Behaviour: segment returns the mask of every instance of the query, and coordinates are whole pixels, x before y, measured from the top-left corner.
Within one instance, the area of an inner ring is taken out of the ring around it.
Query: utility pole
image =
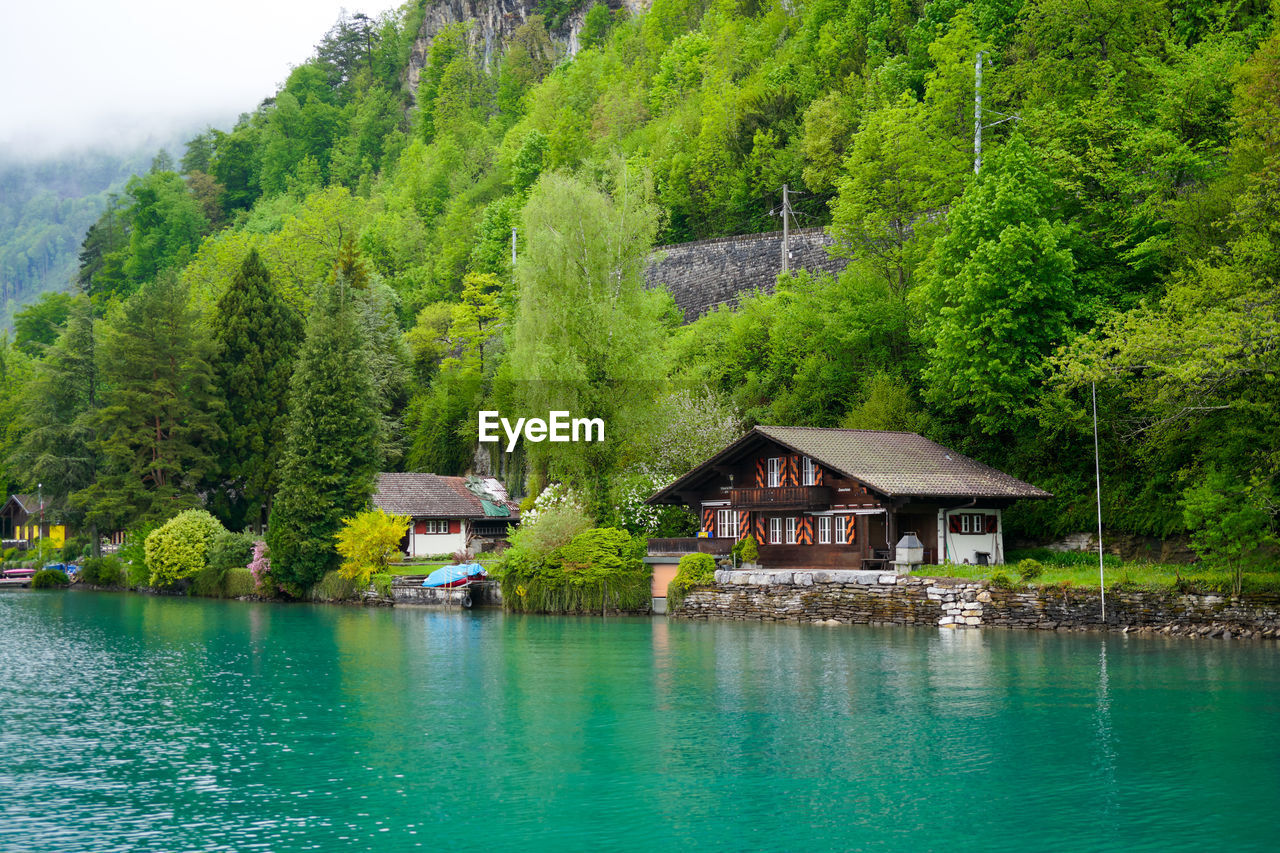
[[[975,175],[979,174],[982,163],[982,131],[988,127],[994,127],[1008,121],[1020,120],[1020,116],[1016,114],[1004,114],[996,110],[989,111],[999,119],[987,125],[983,125],[982,84],[982,71],[986,51],[979,50],[976,55],[974,70],[975,87],[974,92],[974,171]]]
[[[789,236],[789,216],[790,212],[789,203],[789,188],[785,183],[782,188],[783,192],[782,214],[783,228],[782,253],[782,272],[789,272],[789,257],[790,253]]]
[[[984,51],[977,52],[974,70],[975,78],[975,90],[974,101],[975,109],[974,132],[974,174],[978,174],[981,166],[982,148],[982,97],[981,93],[982,75],[982,66]]]

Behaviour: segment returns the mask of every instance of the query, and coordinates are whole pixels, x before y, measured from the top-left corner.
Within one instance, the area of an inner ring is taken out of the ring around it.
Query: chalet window
[[[816,485],[818,477],[818,467],[811,458],[807,456],[803,458],[802,485],[807,486],[811,486]]]
[[[781,485],[782,466],[783,460],[781,457],[768,458],[767,483],[767,487],[777,487]]]
[[[769,519],[769,532],[770,530],[769,540],[770,544],[782,544],[782,519],[775,517]]]
[[[996,516],[979,513],[964,513],[959,515],[959,531],[953,531],[963,534],[980,534],[996,532]]]
[[[736,538],[737,530],[737,511],[729,509],[720,509],[717,514],[717,522],[716,537],[721,538],[732,539]]]
[[[447,534],[449,531],[449,521],[444,519],[427,519],[429,520],[419,521],[415,526],[415,533],[421,535]]]
[[[786,520],[786,544],[797,544],[797,525],[798,519],[794,517],[788,517]]]
[[[818,544],[831,544],[832,540],[831,536],[832,520],[832,516],[817,516],[818,528]]]

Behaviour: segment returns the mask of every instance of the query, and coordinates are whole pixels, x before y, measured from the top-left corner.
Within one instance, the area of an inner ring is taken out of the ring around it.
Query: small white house
[[[410,530],[400,546],[409,557],[448,555],[464,550],[473,555],[505,541],[508,527],[519,523],[518,507],[507,498],[506,490],[498,480],[490,478],[444,476],[427,473],[381,473],[373,500],[375,506],[390,514],[408,516],[411,520]]]
[[[1002,510],[976,507],[951,510],[939,509],[939,532],[938,553],[946,561],[957,564],[1004,564],[1004,547],[1002,529]]]

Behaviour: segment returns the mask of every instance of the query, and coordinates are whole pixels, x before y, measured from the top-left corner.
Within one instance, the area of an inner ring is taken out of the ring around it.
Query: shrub
[[[694,587],[714,583],[715,559],[711,555],[702,553],[685,554],[679,561],[677,573],[668,586],[668,611],[672,610],[680,606],[688,592]]]
[[[63,571],[54,569],[55,570],[43,570],[39,571],[32,577],[31,586],[32,589],[44,589],[59,588],[69,586],[70,582],[68,577]]]
[[[80,571],[81,581],[89,585],[104,586],[118,586],[123,583],[125,575],[123,567],[115,557],[107,556],[103,557],[89,557],[84,560]]]
[[[252,558],[247,567],[254,584],[254,592],[260,596],[273,596],[277,591],[277,586],[271,574],[271,566],[269,557],[267,556],[268,548],[265,541],[259,540],[254,543]]]
[[[372,583],[378,595],[384,598],[392,598],[392,586],[393,576],[389,573],[379,573],[372,576]]]
[[[644,539],[634,539],[626,531],[615,528],[594,528],[581,532],[568,543],[544,555],[514,545],[505,552],[494,573],[500,575],[505,608],[522,612],[598,612],[604,609],[647,610],[650,594],[651,572],[643,560],[645,545]]]
[[[994,588],[1000,589],[1011,590],[1016,588],[1016,586],[1011,578],[1002,569],[993,573],[989,581],[989,585]]]
[[[368,584],[358,585],[353,579],[346,577],[338,570],[327,572],[311,589],[309,595],[312,600],[326,602],[350,601],[358,599],[361,592]]]
[[[254,556],[255,538],[252,534],[223,531],[216,535],[209,550],[208,560],[210,565],[222,572],[237,568],[246,568]]]
[[[1044,571],[1044,565],[1038,561],[1033,559],[1023,559],[1018,562],[1016,566],[1017,574],[1024,583],[1028,583],[1034,581],[1042,575]]]
[[[126,578],[124,567],[114,557],[100,558],[105,561],[100,567],[98,575],[98,585],[106,587],[119,587],[124,585]]]
[[[257,582],[249,569],[244,567],[235,567],[228,569],[223,579],[223,591],[227,598],[241,598],[254,596],[257,592]]]
[[[335,535],[338,553],[344,558],[339,571],[359,587],[367,587],[373,574],[384,573],[393,556],[400,555],[400,543],[408,530],[410,518],[406,516],[390,515],[378,508],[360,513],[353,517],[343,519],[343,528]]]
[[[205,510],[188,510],[179,514],[149,534],[145,540],[145,562],[150,574],[151,584],[158,586],[170,586],[183,579],[192,577],[207,567],[209,554],[214,540],[225,528]]]
[[[554,551],[569,544],[574,538],[592,528],[594,523],[590,516],[576,504],[564,503],[538,511],[531,521],[522,521],[521,526],[508,537],[512,547],[519,550],[532,559],[544,560]]]
[[[60,552],[60,556],[63,562],[74,562],[82,556],[88,543],[86,539],[79,537],[74,537],[66,540]]]
[[[145,524],[132,529],[126,533],[124,541],[116,555],[126,567],[128,585],[132,587],[147,586],[150,582],[150,572],[146,565],[145,552],[145,539],[159,526],[154,524]]]
[[[225,572],[211,565],[206,565],[189,577],[191,581],[190,591],[191,595],[207,597],[221,597],[223,592],[222,583]]]
[[[758,543],[754,536],[749,534],[742,542],[741,558],[744,563],[756,563],[759,557],[758,550]]]

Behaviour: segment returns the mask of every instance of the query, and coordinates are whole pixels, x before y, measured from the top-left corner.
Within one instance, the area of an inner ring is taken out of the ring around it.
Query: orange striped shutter
[[[702,529],[710,538],[715,536],[716,509],[708,509],[704,508],[702,515]]]
[[[800,518],[797,528],[797,543],[803,545],[813,545],[813,521],[811,517],[805,516]]]
[[[758,545],[767,543],[767,519],[761,514],[757,514],[755,521],[755,534]]]
[[[740,540],[744,539],[751,533],[750,512],[746,511],[738,511],[738,534],[737,538]]]
[[[845,544],[853,544],[856,540],[856,521],[857,517],[854,515],[844,516],[845,526]]]
[[[755,488],[766,488],[767,480],[767,462],[765,458],[757,458],[756,463],[756,469]]]
[[[785,485],[790,486],[798,486],[800,482],[799,471],[799,457],[794,454],[790,454],[785,457],[786,474],[785,475],[786,480]]]

